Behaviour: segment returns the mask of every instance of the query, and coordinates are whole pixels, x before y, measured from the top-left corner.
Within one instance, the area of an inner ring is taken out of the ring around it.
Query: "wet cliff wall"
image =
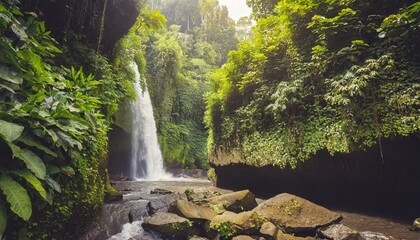
[[[103,34],[100,48],[104,52],[109,54],[112,53],[113,48],[116,43],[134,24],[139,13],[142,2],[141,0],[66,0],[58,1],[43,0],[39,1],[22,1],[22,6],[24,10],[36,13],[39,18],[46,23],[46,27],[52,31],[54,38],[61,42],[65,42],[69,32],[85,35],[91,44],[97,44],[101,30],[102,17],[104,17],[104,25],[102,30]],[[102,14],[105,9],[105,15]]]
[[[285,192],[293,193],[331,207],[350,208],[353,212],[358,210],[377,213],[399,217],[412,218],[417,217],[420,210],[420,139],[418,135],[409,137],[383,141],[383,161],[378,146],[362,151],[332,156],[325,152],[320,152],[304,163],[300,164],[296,169],[281,169],[275,166],[254,167],[240,163],[227,164],[224,159],[214,159],[213,164],[218,178],[217,185],[221,187],[240,189],[248,188],[259,194],[270,195]],[[215,164],[219,161],[225,164]]]

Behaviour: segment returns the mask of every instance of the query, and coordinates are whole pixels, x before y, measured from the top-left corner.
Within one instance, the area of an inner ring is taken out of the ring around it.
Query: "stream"
[[[141,226],[142,221],[135,221],[129,224],[128,213],[131,211],[135,212],[140,219],[147,216],[146,206],[149,201],[163,196],[159,194],[151,194],[150,191],[156,189],[165,189],[177,193],[182,193],[187,189],[192,189],[196,191],[218,191],[222,193],[227,193],[231,191],[229,190],[213,187],[209,181],[203,179],[181,178],[175,178],[169,181],[112,181],[115,188],[123,192],[124,196],[123,200],[119,202],[106,204],[99,219],[92,225],[90,231],[80,239],[82,240],[157,240],[161,239],[160,237],[144,231]],[[420,233],[409,231],[410,224],[408,220],[405,222],[385,217],[368,215],[369,214],[350,212],[348,209],[344,210],[337,208],[333,208],[333,210],[342,214],[343,218],[342,223],[358,231],[368,231],[381,232],[388,236],[392,236],[397,239],[420,240]],[[265,199],[257,199],[258,203]]]

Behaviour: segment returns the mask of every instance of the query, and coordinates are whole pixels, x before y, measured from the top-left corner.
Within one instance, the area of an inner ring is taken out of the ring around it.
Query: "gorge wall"
[[[80,0],[66,0],[62,1],[26,1],[21,4],[25,11],[31,11],[37,14],[40,20],[45,21],[46,27],[52,31],[54,38],[61,42],[66,40],[66,34],[70,31],[76,34],[85,34],[90,44],[97,44],[101,29],[102,11],[106,9],[104,20],[102,43],[101,50],[109,54],[111,53],[116,42],[123,37],[134,24],[141,8],[141,2],[136,0]],[[105,2],[108,5],[104,9]]]
[[[234,160],[229,162],[223,154],[214,157],[211,161],[217,175],[217,185],[221,187],[240,189],[248,188],[259,194],[270,195],[285,192],[299,195],[329,207],[350,208],[354,211],[359,210],[387,215],[395,217],[403,217],[407,219],[418,217],[420,210],[420,135],[389,140],[383,142],[383,162],[380,153],[378,145],[365,151],[359,151],[348,154],[338,154],[332,157],[326,152],[320,152],[307,161],[301,164],[295,169],[281,169],[275,166],[253,167]]]

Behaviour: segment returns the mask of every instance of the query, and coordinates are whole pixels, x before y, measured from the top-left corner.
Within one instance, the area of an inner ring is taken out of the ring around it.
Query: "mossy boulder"
[[[159,233],[165,236],[179,239],[186,238],[189,234],[192,229],[193,223],[187,219],[172,213],[160,212],[155,213],[152,217],[146,218],[142,226],[147,232],[151,230]]]
[[[320,227],[329,225],[340,220],[342,216],[323,207],[304,199],[287,193],[282,193],[262,203],[257,207],[254,210],[259,216],[271,222],[283,231],[290,233],[297,233],[301,232],[314,231]]]
[[[219,196],[213,197],[208,200],[209,205],[213,207],[216,211],[220,213],[223,212],[223,209],[233,212],[237,213],[245,211],[250,211],[258,205],[255,198],[254,194],[248,190],[239,191],[230,193]]]
[[[189,219],[194,219],[209,220],[209,221],[213,220],[216,215],[213,210],[207,207],[201,206],[198,205],[184,200],[177,200],[171,204],[168,211],[171,213],[177,214],[181,216],[185,217]]]
[[[106,184],[105,191],[105,202],[109,202],[120,201],[123,199],[123,195],[113,187],[111,185],[108,181]]]
[[[218,232],[221,236],[226,237],[230,237],[242,234],[253,234],[258,232],[261,226],[265,220],[259,217],[255,212],[249,211],[239,213],[235,213],[227,211],[220,215],[216,216],[210,224],[210,228]]]

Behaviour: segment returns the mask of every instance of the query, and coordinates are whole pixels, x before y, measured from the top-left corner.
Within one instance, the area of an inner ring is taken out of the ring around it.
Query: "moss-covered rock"
[[[262,203],[257,207],[254,210],[259,216],[266,219],[276,225],[280,229],[287,232],[294,232],[292,233],[311,231],[316,230],[317,228],[331,224],[342,218],[340,214],[331,211],[323,207],[304,199],[287,193],[282,193]]]
[[[183,216],[189,219],[213,220],[216,216],[216,215],[213,210],[207,207],[200,206],[190,202],[183,200],[178,200],[174,202],[173,202],[169,208],[169,212]]]
[[[254,208],[258,205],[255,199],[255,195],[251,192],[248,190],[242,190],[244,191],[239,191],[222,195],[220,196],[214,197],[209,199],[209,204],[217,209],[221,210],[221,207],[225,208],[226,210],[238,213],[239,212],[252,210]]]
[[[123,199],[123,197],[122,193],[121,193],[111,186],[109,182],[107,182],[105,186],[105,202],[108,202],[119,201]]]
[[[254,212],[250,211],[244,212],[237,214],[229,211],[217,216],[210,222],[210,228],[218,232],[221,236],[226,237],[230,237],[241,234],[252,234],[257,233],[262,225],[266,221],[260,217]]]
[[[151,230],[159,233],[168,237],[185,238],[189,233],[192,229],[193,223],[187,219],[172,213],[158,212],[145,220],[142,226],[146,231]]]

